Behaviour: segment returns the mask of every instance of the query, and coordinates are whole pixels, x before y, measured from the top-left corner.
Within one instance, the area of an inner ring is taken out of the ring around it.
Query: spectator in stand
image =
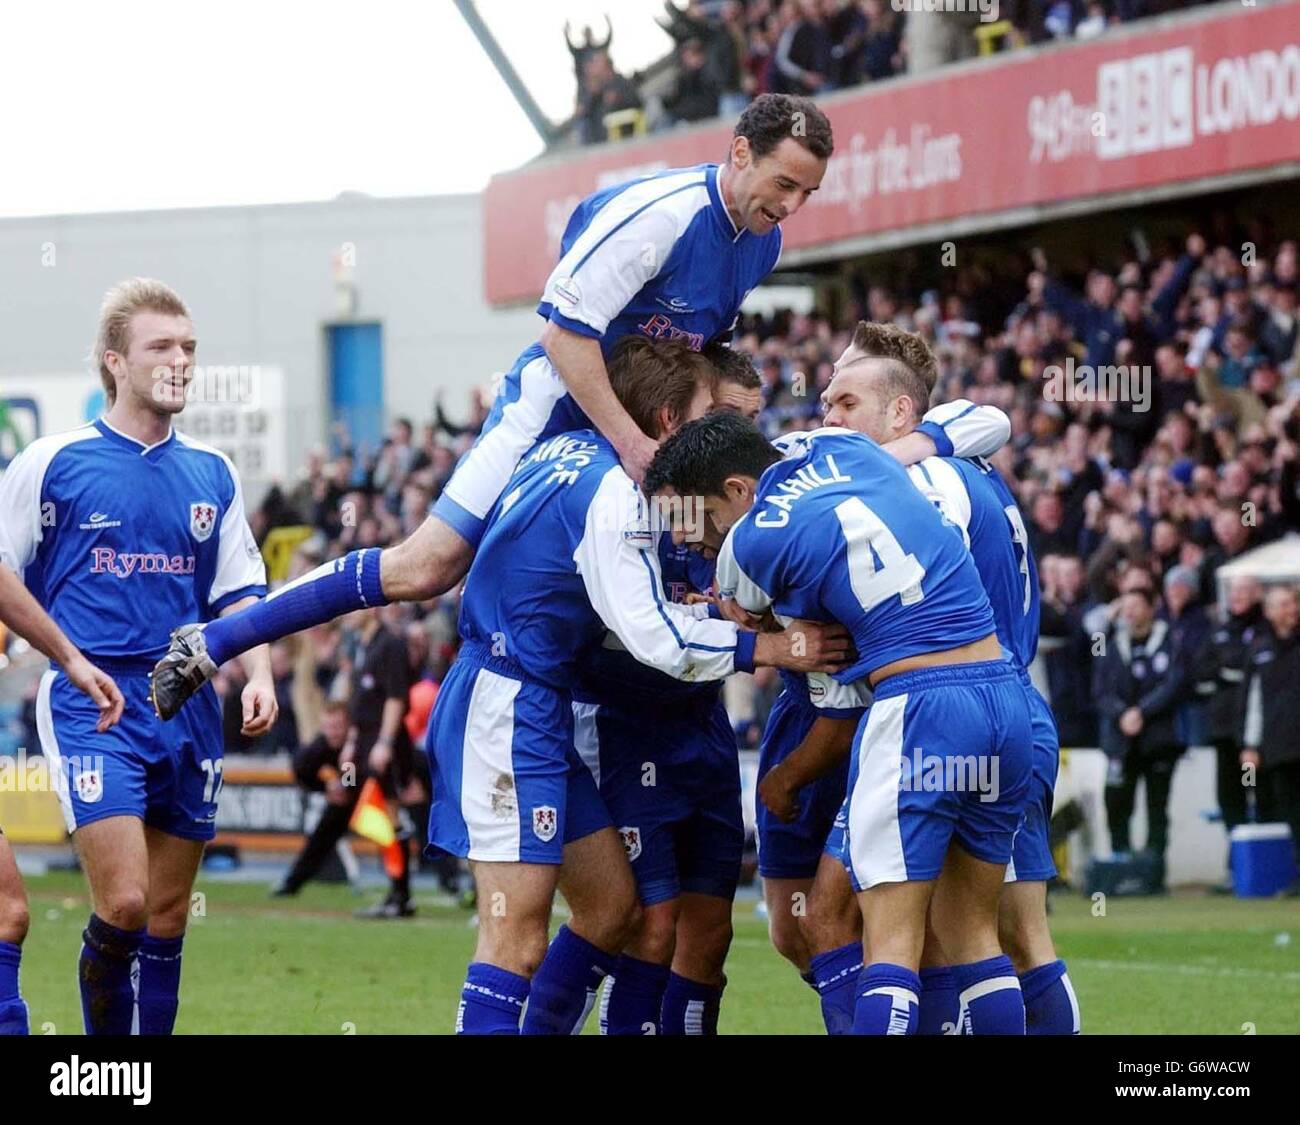
[[[1098,735],[1096,717],[1092,705],[1092,684],[1091,680],[1093,638],[1083,625],[1089,605],[1082,559],[1074,555],[1048,555],[1039,567],[1042,584],[1040,650],[1044,662],[1051,703],[1062,747],[1096,746]]]
[[[1199,600],[1199,574],[1194,567],[1177,565],[1166,571],[1163,582],[1163,615],[1169,624],[1175,649],[1192,662],[1203,649],[1212,628],[1209,617]],[[1204,704],[1198,693],[1189,691],[1179,707],[1175,718],[1179,743],[1186,745],[1203,745],[1209,738]]]
[[[774,62],[773,92],[812,97],[827,88],[831,57],[831,42],[819,8],[818,0],[784,0],[781,10],[781,34],[777,44]]]
[[[571,24],[566,20],[564,27],[565,40],[573,60],[575,78],[581,86],[583,81],[586,61],[594,53],[600,51],[608,52],[612,39],[612,24],[607,14],[605,17],[606,33],[603,41],[596,40],[592,26],[585,26],[582,40],[575,40],[572,35]]]
[[[1252,644],[1247,664],[1246,709],[1242,738],[1242,763],[1256,768],[1262,820],[1279,820],[1288,823],[1300,870],[1300,737],[1300,690],[1300,602],[1292,586],[1273,586],[1264,597],[1265,626],[1259,630]],[[1289,889],[1292,896],[1300,895],[1300,876]]]
[[[678,48],[679,68],[674,88],[664,100],[665,109],[675,122],[690,123],[717,117],[719,110],[721,88],[715,76],[707,67],[703,44],[697,39],[689,39]]]
[[[1249,654],[1262,622],[1259,583],[1253,578],[1238,578],[1229,583],[1225,611],[1215,610],[1215,619],[1196,662],[1197,693],[1206,704],[1208,715],[1207,736],[1216,753],[1216,788],[1219,807],[1226,832],[1248,820],[1247,788],[1243,783],[1241,763],[1243,717],[1245,713],[1245,681]]]
[[[605,121],[608,115],[622,110],[643,108],[643,101],[639,92],[631,81],[614,70],[608,51],[599,49],[586,56],[579,98],[579,115],[582,121],[582,140],[588,144],[599,144],[609,139],[609,131]]]
[[[1156,616],[1154,598],[1149,586],[1133,581],[1121,597],[1121,610],[1093,667],[1093,693],[1100,719],[1100,743],[1109,760],[1106,794],[1106,805],[1113,852],[1124,856],[1132,851],[1129,828],[1138,778],[1145,780],[1148,830],[1146,849],[1160,873],[1159,880],[1163,884],[1164,856],[1168,841],[1168,803],[1174,765],[1186,747],[1177,736],[1175,712],[1185,693],[1184,655],[1175,649],[1171,628]]]

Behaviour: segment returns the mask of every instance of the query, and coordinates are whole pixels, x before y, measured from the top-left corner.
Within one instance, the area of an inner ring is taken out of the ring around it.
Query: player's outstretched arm
[[[911,433],[888,443],[882,447],[904,465],[913,465],[931,456],[992,457],[1010,439],[1011,425],[1008,416],[997,407],[975,404],[963,398],[933,408],[926,413],[920,426]]]
[[[94,701],[100,712],[97,728],[101,733],[118,722],[123,712],[124,701],[120,691],[112,678],[89,662],[48,615],[9,567],[0,564],[0,620],[44,655],[61,666],[70,681]]]

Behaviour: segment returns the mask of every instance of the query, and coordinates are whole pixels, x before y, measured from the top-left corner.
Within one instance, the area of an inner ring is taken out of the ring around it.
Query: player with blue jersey
[[[96,732],[101,734],[119,721],[124,706],[121,694],[113,679],[90,663],[46,613],[11,568],[0,563],[0,622],[44,655],[64,668],[71,683],[88,697],[100,712]],[[0,826],[0,1035],[26,1035],[29,1031],[28,1008],[21,995],[19,977],[22,947],[28,929],[29,917],[26,896],[13,854]]]
[[[1029,701],[1034,736],[1033,787],[1014,841],[1000,909],[1001,942],[1020,976],[1030,1034],[1071,1034],[1080,1031],[1078,1007],[1064,962],[1057,958],[1046,916],[1046,886],[1056,873],[1049,842],[1049,828],[1060,747],[1050,707],[1030,681],[1028,669],[1036,654],[1039,632],[1039,579],[1025,526],[1015,498],[995,468],[981,457],[972,459],[945,434],[939,444],[941,456],[925,459],[908,469],[914,483],[939,509],[970,550],[994,614],[999,640],[1011,656]],[[922,338],[887,325],[862,324],[837,366],[835,376],[823,396],[827,423],[851,428],[887,444],[918,430],[916,414],[934,382],[937,365]],[[923,974],[922,1024],[926,1029],[961,1024],[960,1005],[945,967],[935,962]]]
[[[589,652],[575,696],[575,731],[580,754],[590,767],[628,855],[642,908],[638,925],[622,951],[601,996],[600,1027],[602,1035],[716,1034],[725,978],[723,970],[732,937],[731,912],[743,855],[744,831],[736,738],[721,698],[722,682],[684,683],[635,661],[610,634],[601,645]],[[705,602],[712,587],[714,550],[701,549],[706,536],[689,546],[676,544],[667,530],[659,537],[658,552],[665,598],[679,604]],[[756,419],[762,404],[760,377],[746,354],[714,344],[703,352],[717,371],[712,406]]]
[[[962,917],[933,919],[942,948],[952,953],[975,1033],[1024,1033],[1024,1008],[1014,971],[998,945],[997,908],[1004,872],[1029,785],[1032,739],[1025,695],[995,636],[993,615],[970,556],[930,503],[911,487],[905,469],[870,439],[843,429],[824,429],[808,435],[801,455],[784,459],[756,430],[730,415],[716,414],[684,427],[662,447],[646,479],[650,494],[697,497],[726,539],[718,560],[717,587],[746,611],[841,622],[853,638],[857,658],[834,678],[842,684],[867,679],[874,699],[854,742],[844,853],[859,897],[869,961],[859,978],[852,1030],[863,1034],[914,1033],[922,985],[918,976],[934,885],[943,871],[962,892]]]
[[[67,637],[119,683],[126,704],[120,723],[107,732],[99,730],[101,713],[57,663],[42,679],[37,700],[37,725],[66,821],[91,889],[92,909],[78,966],[84,1019],[90,1034],[170,1034],[176,1015],[183,943],[193,881],[206,841],[213,837],[222,773],[221,718],[215,692],[207,686],[167,728],[158,721],[149,698],[149,669],[166,649],[172,619],[212,620],[265,594],[265,569],[245,518],[240,483],[227,456],[174,431],[171,418],[183,409],[194,372],[195,339],[188,309],[174,292],[157,281],[133,278],[108,292],[101,311],[94,355],[110,406],[104,417],[80,429],[35,440],[0,478],[0,561],[17,571]],[[245,734],[263,734],[275,722],[276,708],[268,651],[260,647],[243,658],[250,680],[243,694]]]
[[[782,672],[783,689],[770,712],[760,746],[756,815],[760,872],[773,943],[818,993],[828,1033],[842,1033],[851,1025],[854,986],[861,966],[861,916],[846,880],[840,856],[843,823],[836,823],[845,797],[851,747],[868,695],[863,685],[836,685],[825,677],[800,677]],[[883,442],[881,446],[904,465],[933,455],[939,447],[957,447],[965,455],[992,454],[1010,435],[1010,419],[999,409],[960,400],[933,408],[915,430]],[[807,434],[793,433],[780,436],[773,443],[786,456],[799,455]]]
[[[634,424],[610,387],[606,362],[618,340],[630,336],[683,341],[694,350],[730,333],[744,298],[773,270],[781,250],[780,224],[799,210],[821,183],[833,145],[830,123],[809,99],[763,94],[740,117],[725,163],[670,170],[598,191],[578,205],[561,239],[559,262],[546,284],[538,310],[545,322],[539,340],[521,355],[504,380],[480,437],[458,467],[428,520],[409,539],[389,549],[353,552],[279,591],[250,613],[215,623],[181,627],[154,677],[154,697],[165,719],[225,661],[241,652],[350,612],[397,600],[424,601],[450,589],[465,575],[485,526],[485,520],[522,455],[540,438],[591,426],[609,440],[634,483],[640,481],[657,445]]]
[[[467,974],[456,1026],[464,1033],[516,1033],[523,1010],[523,1033],[567,1033],[578,1027],[626,939],[635,910],[635,889],[624,848],[575,745],[572,693],[584,654],[610,631],[633,657],[683,681],[715,680],[762,662],[812,671],[837,666],[848,644],[842,632],[804,623],[797,631],[757,636],[708,615],[707,606],[681,607],[664,600],[656,549],[662,524],[619,462],[613,444],[591,429],[544,440],[523,458],[495,506],[465,587],[460,620],[461,652],[439,691],[428,734],[434,800],[430,818],[430,847],[471,860],[481,914],[476,952]],[[681,345],[627,339],[611,356],[610,377],[621,401],[650,436],[660,437],[710,406],[714,374],[709,362]],[[551,902],[558,885],[573,912],[569,923],[546,945]]]

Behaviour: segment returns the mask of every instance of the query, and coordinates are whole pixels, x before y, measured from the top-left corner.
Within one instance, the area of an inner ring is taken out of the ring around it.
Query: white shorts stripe
[[[598,704],[574,702],[572,706],[574,717],[574,740],[577,753],[592,775],[598,788],[601,778],[600,747],[596,716],[599,708]]]
[[[466,718],[462,758],[460,805],[469,840],[469,858],[473,860],[518,862],[520,853],[520,819],[513,764],[514,704],[521,682],[481,668],[476,675]]]
[[[51,775],[55,791],[59,799],[68,832],[74,833],[77,827],[69,791],[66,773],[55,730],[50,699],[52,686],[58,673],[51,669],[45,672],[39,684],[36,705],[36,715],[37,729],[43,752],[47,760],[47,767]]]
[[[872,704],[858,746],[857,775],[850,798],[848,820],[849,853],[854,877],[860,887],[867,888],[880,883],[907,881],[907,872],[898,816],[898,805],[903,747],[903,721],[908,696],[904,693]]]
[[[445,494],[476,518],[483,519],[505,488],[521,456],[530,449],[544,429],[557,402],[567,394],[567,389],[548,358],[543,354],[530,362],[520,371],[520,394],[517,400],[505,406],[499,422],[481,438],[464,458],[445,488]]]

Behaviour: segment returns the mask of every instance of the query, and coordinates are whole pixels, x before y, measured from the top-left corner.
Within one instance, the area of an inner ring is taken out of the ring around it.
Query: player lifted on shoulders
[[[810,624],[796,631],[756,636],[708,615],[707,606],[683,607],[664,600],[657,551],[660,523],[602,435],[588,428],[541,441],[522,460],[493,511],[465,587],[460,618],[461,651],[442,685],[430,722],[428,744],[434,797],[430,817],[430,847],[469,859],[477,887],[480,917],[475,957],[468,970],[456,1024],[460,1033],[517,1033],[522,1010],[524,1034],[567,1034],[579,1027],[627,937],[636,912],[635,890],[624,847],[575,744],[572,694],[581,655],[610,631],[633,657],[681,680],[715,680],[762,663],[814,670],[838,667],[848,647],[843,631]],[[681,345],[632,339],[621,343],[610,361],[614,391],[648,436],[659,438],[710,407],[715,374],[708,362]],[[549,913],[557,884],[571,909],[571,918],[547,947]]]
[[[67,823],[90,886],[92,909],[78,966],[84,1022],[90,1034],[170,1034],[177,1010],[182,945],[194,879],[206,840],[212,839],[222,775],[221,717],[214,690],[206,686],[168,727],[159,723],[149,699],[149,669],[166,648],[168,623],[177,619],[206,621],[249,604],[265,593],[264,566],[245,519],[240,484],[228,457],[173,430],[172,418],[182,410],[194,371],[195,338],[188,310],[176,294],[161,282],[136,278],[109,290],[100,313],[94,356],[110,407],[104,417],[79,429],[38,439],[14,461],[0,482],[0,558],[24,577],[54,621],[91,660],[115,676],[126,701],[120,724],[103,733],[101,709],[77,691],[67,668],[53,668],[41,680],[37,703],[38,728]],[[268,653],[262,646],[243,657],[250,681],[243,694],[244,732],[253,736],[269,729],[277,714]]]
[[[929,903],[941,872],[946,871],[960,893],[963,910],[950,929],[946,917],[938,936],[969,999],[970,1025],[976,1033],[1024,1033],[1024,1007],[1014,970],[998,945],[997,908],[1003,876],[1030,783],[1032,737],[1026,696],[994,633],[994,617],[969,554],[933,506],[910,485],[906,471],[874,442],[844,429],[823,429],[807,436],[801,454],[784,460],[756,429],[731,415],[716,414],[684,427],[662,447],[646,478],[649,493],[701,498],[705,510],[727,535],[717,566],[718,590],[747,612],[840,621],[853,637],[858,659],[834,678],[844,684],[866,678],[874,698],[855,738],[844,851],[859,899],[870,960],[859,977],[852,1031],[863,1034],[904,1034],[916,1031]],[[935,767],[946,784],[928,783]]]
[[[577,206],[563,235],[560,260],[546,285],[538,311],[546,322],[538,342],[526,349],[507,375],[480,436],[457,469],[430,517],[410,538],[393,548],[356,551],[275,592],[255,609],[203,628],[191,624],[179,629],[154,675],[154,701],[166,719],[224,662],[246,650],[356,610],[396,601],[425,601],[459,583],[469,567],[490,511],[523,454],[540,438],[589,427],[605,436],[634,482],[640,482],[657,444],[638,428],[611,388],[605,363],[617,341],[630,335],[685,341],[694,351],[731,330],[745,296],[771,272],[781,252],[780,224],[797,212],[821,183],[833,145],[830,123],[809,99],[764,94],[749,105],[737,123],[725,163],[674,169],[598,191]]]
[[[87,695],[100,711],[96,731],[101,734],[120,720],[123,707],[122,695],[112,679],[85,659],[17,577],[4,557],[3,538],[0,534],[0,621],[63,669],[72,685]],[[0,1035],[28,1034],[28,1012],[19,989],[20,950],[28,928],[27,901],[14,857],[0,827]]]

